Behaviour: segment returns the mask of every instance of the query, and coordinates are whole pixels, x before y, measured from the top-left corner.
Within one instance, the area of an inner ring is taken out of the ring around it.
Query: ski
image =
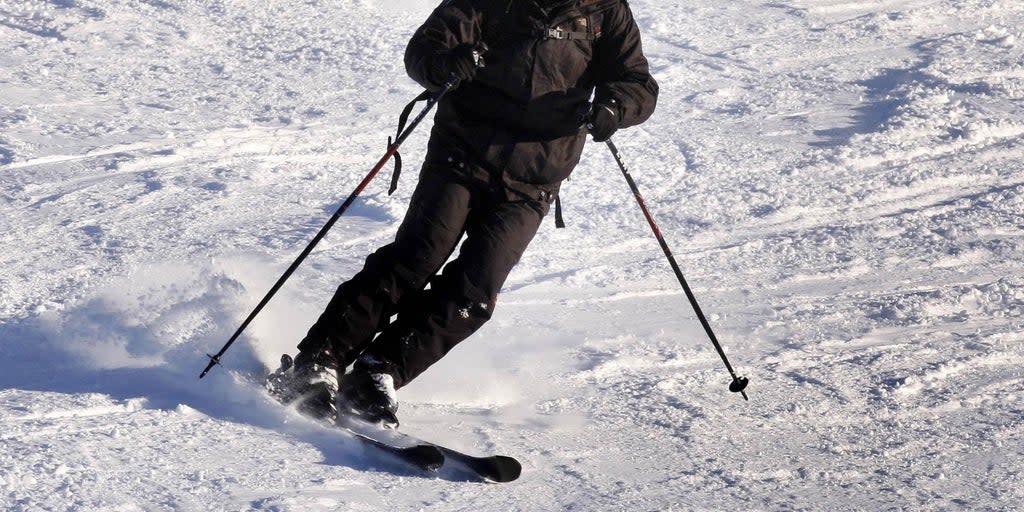
[[[513,457],[500,455],[482,456],[473,456],[449,447],[423,440],[415,436],[395,430],[385,429],[350,416],[340,415],[338,421],[339,427],[382,445],[394,447],[401,446],[427,446],[433,448],[443,455],[445,465],[450,461],[473,474],[479,479],[495,483],[506,483],[518,479],[522,470],[521,463]]]
[[[406,446],[396,446],[342,426],[332,425],[354,438],[374,448],[382,451],[422,470],[430,472],[437,472],[445,463],[445,455],[442,449],[434,445],[423,443]]]
[[[307,397],[303,398],[297,397],[287,391],[289,384],[289,373],[295,361],[286,353],[281,359],[281,368],[267,374],[263,386],[271,398],[288,408],[292,402],[312,402],[314,406],[305,408],[301,405],[294,408],[302,415],[342,432],[366,445],[390,455],[408,464],[428,472],[436,472],[444,465],[445,455],[438,447],[425,443],[391,443],[371,435],[337,424],[333,410],[333,404],[324,403],[322,399]],[[312,395],[328,392],[315,389],[308,392]],[[312,413],[318,408],[323,408],[321,413]]]
[[[288,391],[290,375],[294,362],[290,356],[286,354],[281,357],[281,367],[267,375],[264,386],[270,396],[283,405],[298,402],[303,403],[296,409],[301,413],[339,430],[367,445],[391,455],[419,469],[431,472],[439,471],[449,461],[484,481],[499,483],[515,481],[520,475],[522,467],[519,461],[511,457],[499,455],[475,456],[441,445],[422,440],[406,433],[385,428],[339,411],[329,399],[317,398],[321,394],[328,398],[335,392],[325,387],[310,389],[306,397],[297,397]],[[315,415],[311,412],[320,410]]]
[[[513,457],[498,455],[476,457],[446,447],[428,443],[440,449],[447,460],[453,460],[482,479],[494,483],[504,483],[511,482],[519,478],[522,470],[521,463]]]

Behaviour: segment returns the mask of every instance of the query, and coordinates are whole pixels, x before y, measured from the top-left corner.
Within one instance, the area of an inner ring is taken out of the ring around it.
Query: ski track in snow
[[[487,487],[448,469],[433,477],[409,470],[267,401],[254,382],[296,343],[340,281],[358,269],[365,255],[391,238],[414,184],[428,129],[419,129],[404,146],[406,177],[393,198],[375,181],[207,380],[196,374],[383,152],[401,106],[419,91],[401,68],[405,43],[434,2],[356,0],[318,1],[0,0],[0,440],[0,508],[7,510],[431,510],[1011,510],[1019,507],[1023,494],[1024,228],[1024,4],[1009,0],[631,1],[662,96],[654,118],[615,139],[738,373],[751,376],[749,403],[726,391],[728,379],[607,152],[593,144],[563,192],[568,230],[546,224],[506,285],[493,321],[402,394],[404,429],[475,453],[509,453],[524,461],[524,476],[514,484]]]

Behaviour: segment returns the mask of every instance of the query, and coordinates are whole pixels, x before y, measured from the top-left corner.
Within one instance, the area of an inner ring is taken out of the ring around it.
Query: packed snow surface
[[[547,222],[505,287],[493,321],[400,394],[404,430],[477,453],[505,453],[523,460],[524,475],[512,485],[482,485],[455,471],[421,474],[268,401],[258,381],[298,341],[339,283],[359,269],[364,255],[391,238],[407,204],[429,130],[422,126],[404,146],[407,174],[397,194],[387,197],[385,177],[376,180],[208,378],[196,375],[383,152],[402,105],[419,92],[401,65],[406,40],[435,4],[428,0],[0,0],[0,509],[17,511],[404,510],[445,511],[520,510],[1010,510],[1024,503],[1024,3],[1017,0],[632,0],[662,97],[651,121],[614,137],[735,368],[751,379],[748,403],[726,389],[730,381],[604,145],[591,144],[563,193],[568,229]]]

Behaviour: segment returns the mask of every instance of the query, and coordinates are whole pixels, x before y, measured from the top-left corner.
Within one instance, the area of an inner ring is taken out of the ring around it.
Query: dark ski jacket
[[[550,200],[578,162],[587,136],[583,121],[592,96],[595,103],[614,101],[623,127],[634,126],[648,119],[655,109],[658,88],[642,50],[639,30],[626,0],[445,0],[414,34],[406,50],[405,63],[409,76],[431,91],[439,89],[447,77],[435,76],[444,53],[458,44],[485,42],[489,49],[484,56],[486,64],[473,79],[447,94],[438,105],[425,166],[445,166],[453,162],[475,164],[494,176],[500,176],[505,186]]]

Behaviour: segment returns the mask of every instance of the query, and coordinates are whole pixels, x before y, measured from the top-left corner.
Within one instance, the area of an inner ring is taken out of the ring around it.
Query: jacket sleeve
[[[640,32],[627,1],[623,0],[620,4],[611,9],[605,17],[602,36],[596,43],[596,63],[598,67],[598,78],[595,95],[595,102],[606,102],[612,98],[618,103],[620,111],[620,127],[624,128],[640,124],[648,119],[654,112],[660,87],[650,73],[648,61],[643,53]]]
[[[480,14],[474,9],[470,0],[444,0],[431,14],[426,21],[413,35],[406,49],[405,64],[407,72],[411,78],[430,91],[440,89],[448,77],[438,75],[444,72],[441,67],[445,54],[455,46],[465,43],[475,44],[480,38],[481,30]]]

